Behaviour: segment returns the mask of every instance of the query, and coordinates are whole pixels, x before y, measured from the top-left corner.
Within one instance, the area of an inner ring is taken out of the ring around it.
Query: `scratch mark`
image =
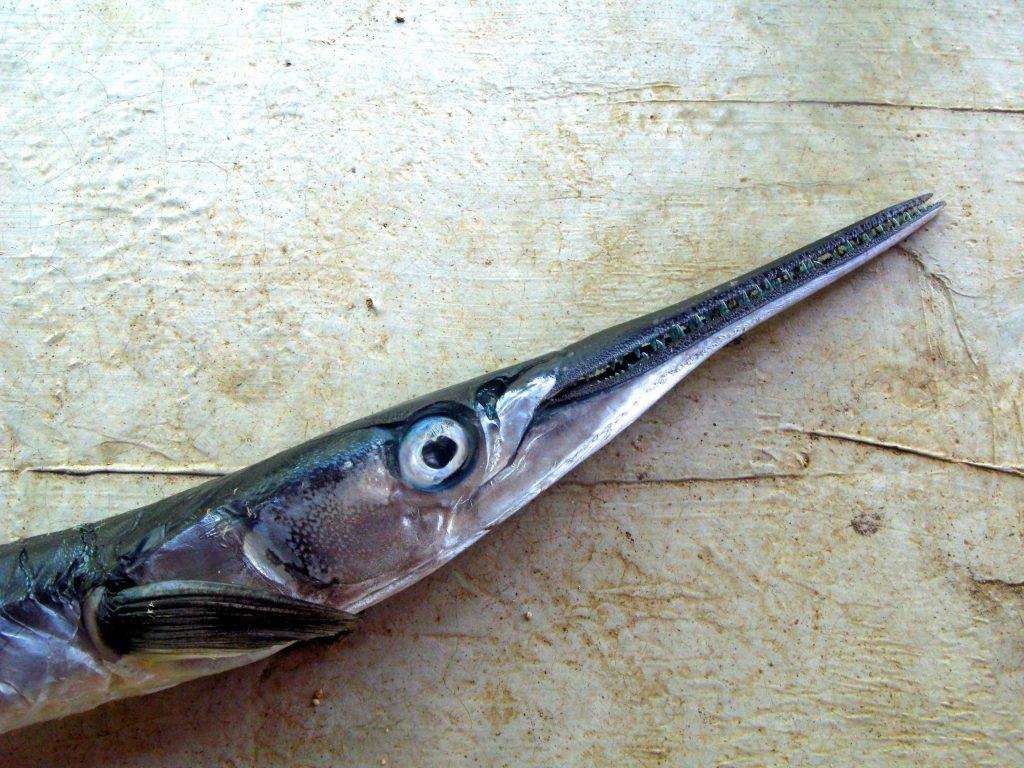
[[[896,249],[909,255],[925,275],[929,282],[933,284],[946,301],[955,329],[963,347],[975,369],[981,369],[971,345],[968,342],[961,324],[960,316],[954,301],[953,294],[963,295],[954,290],[948,277],[936,273],[928,269],[921,255],[909,248],[904,246]]]
[[[936,279],[944,290],[963,298],[975,300],[983,300],[985,297],[981,295],[968,293],[954,288],[951,281],[948,276],[935,272],[928,268],[922,255],[916,250],[905,242],[901,242],[893,246],[893,251],[902,252],[911,257],[916,263],[919,268],[930,278]]]
[[[462,697],[457,695],[448,684],[448,676],[455,659],[459,656],[459,652],[463,634],[459,629],[460,621],[460,617],[457,601],[454,606],[454,629],[452,633],[454,637],[454,647],[451,654],[448,658],[442,671],[440,680],[443,686],[448,693],[454,700],[459,702],[468,719],[468,722],[472,722],[473,718],[472,714]]]
[[[173,461],[174,457],[147,443],[126,438],[110,436],[103,434],[104,439],[101,445],[128,445],[138,447],[151,452],[169,461]]]
[[[983,462],[951,455],[926,449],[854,434],[816,430],[809,430],[796,427],[783,426],[781,431],[806,434],[812,436],[860,444],[891,451],[910,454],[934,460],[1020,477],[1024,477],[1024,467],[1013,465],[1008,465]]]
[[[954,299],[954,295],[969,299],[981,298],[956,290],[949,277],[928,268],[923,257],[916,251],[905,244],[900,244],[895,249],[909,256],[919,269],[933,289],[944,298],[956,333],[967,356],[974,369],[986,379],[989,386],[985,388],[990,419],[989,423],[990,451],[993,461],[998,453],[996,427],[999,420],[995,401],[992,392],[992,381],[987,366],[978,359],[963,327],[961,317]]]

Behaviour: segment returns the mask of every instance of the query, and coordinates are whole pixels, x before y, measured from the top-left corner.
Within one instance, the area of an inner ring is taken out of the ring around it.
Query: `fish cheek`
[[[292,572],[321,584],[356,584],[401,571],[427,558],[443,539],[445,515],[442,508],[423,508],[379,498],[352,498],[350,494],[317,494],[296,505],[288,505],[287,513],[269,516],[264,534],[276,555]]]

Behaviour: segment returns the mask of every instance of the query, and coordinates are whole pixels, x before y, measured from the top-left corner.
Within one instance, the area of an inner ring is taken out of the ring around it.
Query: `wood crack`
[[[663,104],[686,105],[737,105],[760,106],[824,106],[842,108],[869,108],[892,109],[999,115],[1024,115],[1024,107],[985,107],[949,106],[849,100],[805,99],[713,99],[657,98],[645,99],[641,98],[619,100],[608,102],[613,105]]]
[[[809,430],[796,427],[783,427],[782,431],[806,434],[811,436],[865,445],[885,450],[913,455],[941,462],[970,467],[977,469],[1020,477],[1024,477],[1024,467],[1015,465],[997,464],[970,459],[922,448],[860,435],[820,430]]]
[[[556,483],[554,488],[595,488],[607,486],[675,486],[693,483],[719,483],[765,481],[796,479],[802,480],[829,477],[842,477],[848,474],[843,472],[825,472],[812,474],[797,472],[791,473],[755,473],[719,476],[687,476],[675,478],[655,478],[613,479],[588,481],[564,479]]]
[[[1020,581],[1013,581],[996,578],[984,578],[984,579],[972,577],[972,581],[976,584],[981,585],[990,585],[1000,587],[1004,587],[1017,588],[1024,587],[1024,580]]]
[[[50,474],[70,476],[110,475],[159,475],[209,477],[221,477],[234,471],[215,467],[150,467],[126,465],[56,465],[29,467],[19,470],[5,467],[2,471],[6,473],[22,471],[38,474]]]

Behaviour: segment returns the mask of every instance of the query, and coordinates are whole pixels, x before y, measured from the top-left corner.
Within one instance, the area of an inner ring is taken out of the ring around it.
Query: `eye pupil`
[[[421,455],[423,460],[426,465],[433,469],[440,469],[448,465],[457,453],[458,447],[454,440],[446,436],[438,436],[440,437],[426,443],[421,450]]]

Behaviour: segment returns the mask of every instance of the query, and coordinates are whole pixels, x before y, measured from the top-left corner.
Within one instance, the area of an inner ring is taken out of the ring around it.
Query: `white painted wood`
[[[451,566],[371,613],[360,633],[343,643],[305,646],[235,672],[0,738],[3,766],[453,765],[1004,765],[1021,763],[1024,458],[1023,350],[1024,22],[1020,5],[899,4],[509,3],[491,0],[406,6],[306,3],[235,6],[89,2],[10,5],[0,11],[0,541],[102,518],[252,461],[382,406],[545,350],[709,286],[901,198],[934,189],[950,207],[908,245],[720,353],[619,440]]]

